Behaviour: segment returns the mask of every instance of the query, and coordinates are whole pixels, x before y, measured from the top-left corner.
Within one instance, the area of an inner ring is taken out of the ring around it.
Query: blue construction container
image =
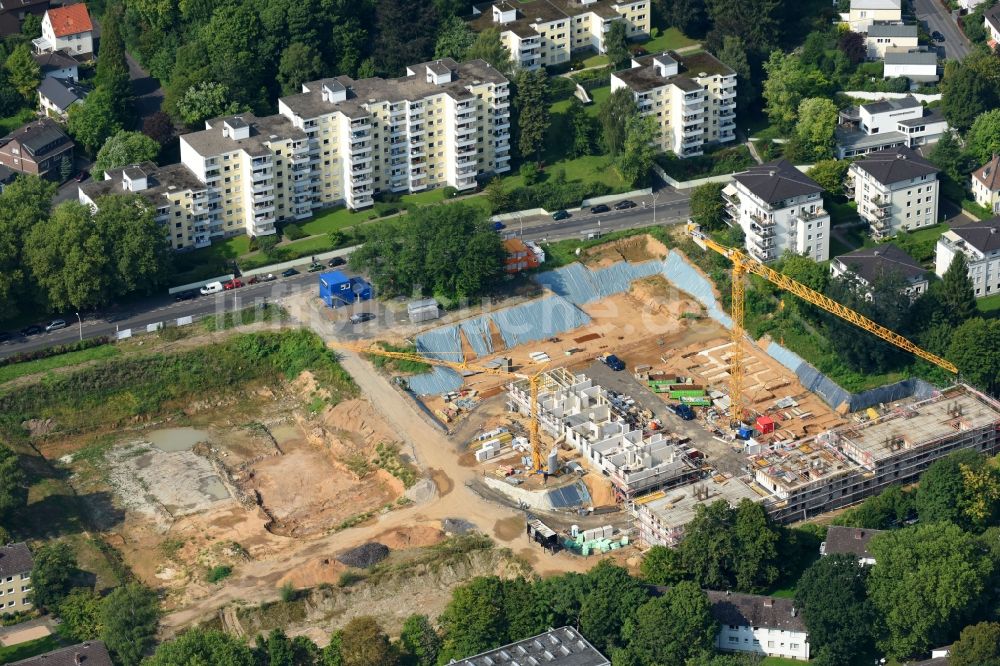
[[[361,301],[372,299],[372,286],[361,277],[350,277],[339,271],[332,271],[320,274],[319,279],[319,293],[320,297],[328,307],[339,307]]]

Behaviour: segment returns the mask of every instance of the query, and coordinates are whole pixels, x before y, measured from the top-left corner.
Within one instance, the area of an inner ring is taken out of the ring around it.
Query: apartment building
[[[911,94],[899,99],[889,99],[849,108],[840,112],[840,125],[835,130],[838,158],[843,159],[903,146],[910,148],[936,142],[948,129],[948,123],[937,110],[926,109]]]
[[[719,651],[742,652],[767,656],[808,661],[810,657],[809,635],[803,617],[796,607],[793,599],[718,591],[706,591],[711,607],[711,614],[719,624],[715,646]]]
[[[63,160],[68,160],[72,163],[75,144],[56,122],[47,117],[18,128],[0,140],[0,164],[13,171],[59,180]]]
[[[87,59],[94,55],[94,44],[93,25],[86,4],[79,3],[50,9],[45,14],[42,20],[42,36],[32,41],[36,53],[41,54],[57,51],[62,51],[78,59]]]
[[[31,552],[25,543],[14,543],[0,547],[0,610],[0,614],[7,613],[13,613],[30,609],[32,605],[30,600],[31,584],[31,574],[33,566],[33,558]]]
[[[916,24],[891,23],[887,22],[876,22],[869,26],[866,37],[867,57],[871,60],[883,59],[888,51],[917,49],[918,45],[918,28]]]
[[[991,160],[982,167],[973,172],[971,179],[971,188],[976,203],[990,210],[995,214],[1000,213],[1000,155],[994,155]]]
[[[856,202],[859,216],[869,222],[872,237],[879,240],[894,236],[901,229],[909,231],[936,224],[939,188],[938,169],[914,151],[904,147],[898,147],[893,149],[874,152],[855,162],[849,168],[845,191]]]
[[[952,228],[945,232],[939,239],[936,246],[935,273],[942,277],[959,251],[965,255],[968,266],[968,274],[973,283],[975,297],[983,297],[1000,293],[1000,218],[996,217],[985,221]]]
[[[847,24],[853,32],[867,33],[871,25],[877,21],[882,22],[900,22],[902,18],[902,0],[851,0]]]
[[[710,54],[704,52],[689,55],[668,52],[632,59],[630,68],[613,73],[611,77],[611,92],[625,87],[631,91],[642,115],[654,118],[659,149],[672,152],[682,159],[703,154],[705,145],[727,143],[735,140],[735,102],[737,81],[735,72]]]
[[[305,134],[313,166],[314,182],[312,207],[326,206],[342,202],[355,209],[371,206],[375,192],[415,192],[434,187],[451,186],[461,191],[475,188],[477,176],[487,173],[502,173],[510,170],[510,121],[509,82],[503,75],[481,59],[460,64],[449,58],[408,67],[405,78],[355,80],[345,76],[306,83],[301,93],[279,99],[279,112],[297,131]]]
[[[826,261],[829,257],[830,215],[823,207],[822,187],[785,159],[752,167],[744,172],[734,174],[734,181],[723,189],[726,211],[732,223],[740,225],[746,235],[746,248],[750,255],[762,262],[774,261],[787,251],[806,256],[817,261]]]
[[[837,277],[847,274],[853,278],[861,289],[866,291],[869,301],[873,298],[871,288],[879,280],[891,275],[897,276],[905,282],[901,291],[912,299],[927,291],[929,286],[928,271],[909,255],[892,243],[883,243],[874,247],[862,248],[834,258],[830,263],[831,276]]]
[[[605,34],[613,21],[624,21],[629,39],[637,39],[650,36],[651,0],[636,0],[629,2],[617,2],[613,0],[501,0],[474,6],[470,26],[477,31],[495,28],[499,30],[502,42],[510,52],[515,66],[529,70],[569,62],[572,56],[582,51],[605,52]]]

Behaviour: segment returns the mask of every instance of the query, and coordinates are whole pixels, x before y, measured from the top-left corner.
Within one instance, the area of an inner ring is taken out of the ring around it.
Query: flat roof
[[[77,187],[93,200],[106,195],[140,194],[153,201],[159,195],[175,192],[207,190],[207,186],[198,180],[194,174],[182,164],[178,163],[160,167],[151,162],[144,162],[140,164],[106,171],[109,178],[102,180],[92,180],[82,183]],[[147,177],[147,188],[141,191],[133,192],[124,188],[122,175],[128,170],[131,179]],[[142,175],[133,173],[131,169],[138,169]]]
[[[517,665],[578,666],[609,666],[611,662],[589,643],[575,628],[563,627],[558,629],[552,629],[544,633],[469,657],[451,662],[451,666],[513,666]]]
[[[764,498],[750,486],[737,478],[731,478],[721,481],[711,478],[702,481],[672,489],[658,492],[643,498],[636,499],[635,503],[654,515],[662,525],[668,528],[681,527],[691,522],[699,506],[707,506],[718,500],[723,499],[735,506],[745,499],[758,502]]]
[[[639,66],[617,71],[612,74],[635,92],[644,92],[669,85],[674,85],[687,92],[700,91],[703,87],[694,80],[703,74],[707,77],[714,76],[722,76],[726,77],[735,75],[734,71],[711,54],[706,52],[684,55],[671,50],[660,54],[652,54],[633,59]],[[654,60],[665,56],[678,63],[678,74],[667,77],[662,76],[656,71]]]
[[[211,157],[244,149],[250,156],[268,156],[273,153],[266,145],[273,141],[294,140],[304,140],[308,137],[305,132],[295,127],[289,118],[282,115],[274,115],[258,117],[250,113],[212,119],[206,122],[207,129],[182,135],[180,138],[189,145],[202,157]],[[235,128],[249,125],[250,131],[248,138],[239,139],[223,136],[222,124]]]

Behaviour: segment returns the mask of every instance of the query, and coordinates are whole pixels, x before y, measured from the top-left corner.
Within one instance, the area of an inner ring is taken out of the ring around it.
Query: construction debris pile
[[[357,568],[369,568],[380,562],[389,556],[390,550],[386,545],[376,542],[368,542],[338,555],[336,559],[345,565]]]

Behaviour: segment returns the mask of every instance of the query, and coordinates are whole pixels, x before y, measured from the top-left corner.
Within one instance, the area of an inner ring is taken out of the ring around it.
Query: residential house
[[[41,111],[47,116],[67,119],[69,109],[72,105],[80,103],[86,98],[88,91],[70,79],[66,79],[50,77],[45,77],[39,84],[37,91]]]
[[[114,666],[112,661],[105,645],[102,641],[95,640],[78,644],[48,652],[37,656],[14,662],[8,666]]]
[[[0,164],[18,172],[44,177],[59,179],[62,162],[66,158],[72,163],[75,144],[54,120],[45,118],[27,124],[0,139]]]
[[[534,251],[523,241],[519,238],[511,238],[504,241],[503,244],[506,254],[505,265],[504,269],[506,273],[513,275],[529,269],[537,268],[540,264],[539,260]]]
[[[470,25],[473,30],[480,31],[492,28],[499,30],[502,43],[510,52],[516,67],[529,70],[569,62],[572,56],[582,51],[605,52],[605,36],[612,22],[621,21],[625,22],[627,35],[631,40],[649,36],[651,15],[651,0],[533,0],[529,3],[518,0],[500,0],[496,2],[474,5]]]
[[[833,277],[849,274],[857,281],[859,287],[867,292],[869,301],[872,297],[871,287],[879,280],[893,273],[906,282],[902,292],[913,298],[926,292],[929,286],[928,271],[904,251],[892,243],[886,243],[871,247],[865,247],[834,258],[830,264],[831,273]]]
[[[872,60],[876,60],[884,58],[888,50],[910,50],[918,47],[918,28],[916,24],[876,22],[869,27],[866,37],[867,57]]]
[[[936,224],[939,188],[938,169],[914,151],[904,147],[896,148],[871,153],[851,164],[845,189],[857,204],[858,213],[861,218],[869,222],[872,236],[876,239],[885,239],[893,236],[901,229],[910,231]]]
[[[707,591],[713,617],[720,625],[716,638],[716,648],[723,651],[744,652],[768,656],[808,661],[810,657],[809,634],[802,616],[795,607],[792,599],[727,592]]]
[[[984,18],[985,26],[988,36],[988,43],[992,50],[1000,41],[1000,5],[996,5],[984,12]]]
[[[78,3],[50,9],[45,14],[42,21],[42,36],[33,40],[35,52],[39,54],[60,50],[78,59],[91,59],[94,53],[94,44],[93,25],[86,4]]]
[[[926,83],[939,81],[938,68],[938,58],[937,53],[929,50],[912,49],[904,50],[887,51],[884,56],[883,73],[883,79],[905,77],[914,82]]]
[[[973,172],[971,178],[972,192],[976,203],[990,210],[995,214],[1000,213],[1000,155],[994,155],[992,159],[982,167]]]
[[[848,22],[850,29],[855,32],[866,33],[871,25],[876,21],[885,22],[900,22],[902,18],[902,0],[851,0]]]
[[[985,221],[954,227],[944,233],[939,239],[936,246],[935,273],[942,277],[959,251],[965,255],[968,265],[968,274],[973,283],[974,294],[978,298],[1000,293],[1000,216]]]
[[[610,666],[611,662],[587,641],[575,628],[563,627],[558,629],[552,629],[539,635],[489,650],[480,654],[450,662],[450,666],[486,666],[544,664],[548,666]]]
[[[806,256],[817,261],[826,261],[829,257],[830,216],[823,208],[822,187],[785,159],[751,167],[746,171],[734,174],[733,182],[723,189],[727,215],[746,233],[746,248],[750,255],[762,262],[774,261],[787,251]]]
[[[43,54],[33,54],[33,58],[39,66],[42,74],[43,78],[55,78],[75,81],[79,81],[78,62],[61,51],[51,51]]]
[[[29,14],[42,16],[49,7],[49,0],[0,0],[0,38],[20,33],[24,18]]]
[[[858,558],[859,565],[868,566],[876,564],[875,556],[868,550],[868,545],[873,537],[884,532],[879,530],[838,526],[830,526],[827,531],[826,537],[820,546],[820,556],[841,554],[852,555]]]
[[[835,130],[838,158],[842,159],[903,146],[910,148],[936,142],[948,129],[948,123],[937,110],[926,109],[911,94],[902,98],[884,100],[850,108],[840,113],[840,125]]]
[[[611,91],[626,88],[632,92],[641,114],[653,118],[656,127],[658,148],[684,158],[702,155],[705,146],[735,141],[735,102],[737,78],[734,71],[707,52],[684,55],[671,52],[631,59],[631,68],[611,74]]]
[[[31,574],[33,566],[33,560],[31,552],[25,543],[14,543],[0,547],[0,610],[0,614],[29,610],[32,605],[30,600],[31,584]]]

